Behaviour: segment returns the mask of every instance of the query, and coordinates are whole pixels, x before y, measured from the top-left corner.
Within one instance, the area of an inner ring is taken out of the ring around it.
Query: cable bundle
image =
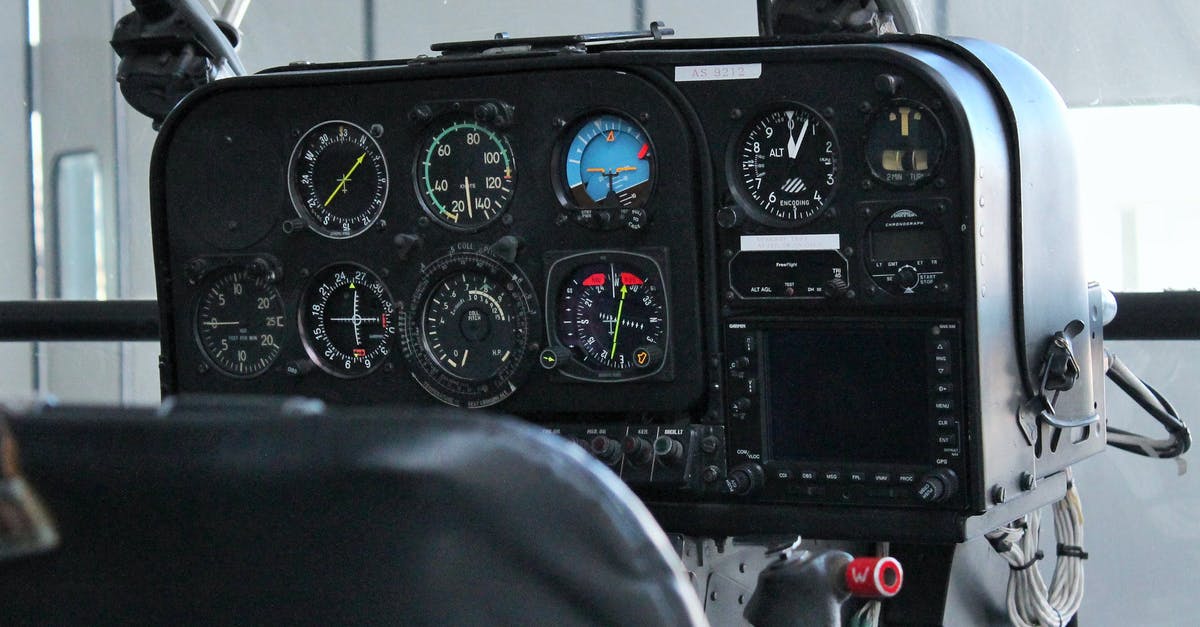
[[[1189,430],[1169,401],[1129,370],[1121,360],[1111,353],[1106,351],[1106,356],[1110,364],[1106,375],[1119,387],[1162,425],[1168,433],[1168,439],[1155,439],[1112,427],[1107,428],[1108,444],[1126,451],[1154,458],[1173,458],[1183,454],[1190,448],[1191,439]]]
[[[1018,520],[1014,525],[1001,528],[986,535],[993,548],[1009,563],[1010,575],[1007,593],[1008,613],[1013,624],[1019,627],[1046,626],[1062,627],[1067,624],[1078,610],[1082,601],[1084,589],[1083,561],[1088,557],[1083,550],[1083,524],[1082,505],[1068,468],[1068,488],[1065,497],[1053,505],[1055,535],[1058,541],[1056,566],[1049,587],[1036,563],[1044,557],[1039,548],[1041,512],[1035,511]]]

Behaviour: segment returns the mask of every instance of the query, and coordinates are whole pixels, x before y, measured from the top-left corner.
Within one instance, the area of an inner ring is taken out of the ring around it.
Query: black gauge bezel
[[[515,153],[508,135],[493,126],[461,113],[440,117],[423,127],[415,148],[412,169],[412,177],[413,189],[420,206],[427,216],[437,225],[448,230],[461,233],[474,233],[490,227],[507,214],[515,197],[519,180],[519,170]],[[495,138],[502,147],[503,153],[509,161],[512,188],[503,207],[498,210],[495,215],[482,222],[465,226],[461,226],[448,220],[441,215],[439,210],[429,205],[430,200],[422,189],[422,179],[421,166],[425,153],[433,147],[436,134],[459,124],[463,124],[479,128]]]
[[[267,363],[251,373],[245,374],[231,371],[210,355],[201,336],[199,315],[207,293],[218,282],[231,275],[246,273],[249,277],[250,265],[231,261],[212,268],[205,272],[197,283],[198,287],[197,294],[191,310],[192,332],[193,339],[206,364],[221,374],[232,378],[245,380],[257,378],[267,372],[278,360],[283,351],[288,325],[286,320],[287,310],[279,290],[275,284],[264,276],[263,281],[265,286],[273,296],[269,296],[277,305],[279,314],[285,319],[280,328],[279,341],[275,347],[275,354]]]
[[[894,189],[916,189],[928,184],[938,176],[942,163],[946,161],[946,151],[950,148],[945,127],[936,112],[929,106],[918,100],[907,98],[894,98],[886,101],[883,106],[876,109],[866,116],[862,138],[862,157],[873,178],[882,184]],[[938,158],[923,177],[913,182],[897,182],[888,180],[876,170],[875,165],[869,153],[869,148],[872,131],[879,116],[890,110],[902,105],[907,105],[919,108],[930,116],[935,124],[941,145]]]
[[[556,197],[564,210],[576,215],[586,212],[611,212],[616,214],[607,227],[598,226],[589,222],[584,223],[591,227],[603,229],[608,228],[621,228],[630,222],[630,214],[635,210],[645,211],[658,188],[658,177],[657,148],[653,137],[646,128],[636,117],[618,109],[604,107],[587,110],[574,117],[563,129],[554,143],[549,166],[551,170],[550,175]],[[651,168],[648,191],[637,204],[628,206],[600,207],[583,207],[575,202],[566,179],[566,154],[571,143],[583,127],[593,120],[608,115],[617,117],[639,130],[650,146],[649,157]]]
[[[565,253],[551,263],[548,270],[545,297],[545,308],[546,330],[549,348],[559,347],[571,350],[558,339],[558,306],[564,282],[579,267],[592,263],[607,263],[632,258],[634,265],[648,264],[657,274],[661,295],[663,314],[663,340],[661,346],[664,355],[656,367],[642,370],[636,368],[599,370],[581,361],[573,353],[569,363],[557,365],[554,371],[572,379],[600,383],[619,383],[670,375],[669,365],[672,361],[670,288],[665,270],[665,251],[656,249],[634,251],[606,249]]]
[[[746,121],[735,130],[726,148],[726,172],[727,188],[733,197],[751,219],[762,225],[778,228],[790,228],[803,226],[814,222],[829,211],[840,190],[844,166],[841,145],[836,128],[826,117],[820,114],[815,106],[794,101],[776,100],[758,108],[750,115],[746,116]],[[774,215],[762,208],[744,187],[738,155],[751,130],[768,115],[788,109],[803,109],[816,121],[823,125],[832,140],[834,159],[832,170],[834,181],[820,206],[809,215],[797,220],[787,220]]]
[[[421,280],[413,291],[401,330],[403,352],[413,377],[430,395],[441,402],[455,407],[482,408],[502,402],[515,392],[527,376],[536,350],[536,336],[540,328],[538,317],[540,310],[531,282],[520,267],[494,257],[482,247],[465,243],[456,246],[423,267]],[[485,380],[467,380],[447,372],[429,351],[423,316],[428,306],[428,300],[445,278],[463,270],[484,274],[497,278],[497,283],[513,296],[514,314],[524,317],[524,328],[514,335],[522,339],[520,345],[512,344],[515,354],[511,365]]]
[[[374,373],[393,357],[395,351],[393,345],[401,327],[400,320],[396,319],[390,326],[391,330],[389,339],[385,343],[386,352],[382,354],[378,360],[365,370],[347,373],[344,369],[333,368],[313,344],[307,322],[307,313],[312,301],[313,290],[320,283],[320,279],[335,268],[344,267],[365,271],[382,289],[381,301],[392,308],[394,316],[399,317],[399,309],[392,297],[390,290],[380,274],[361,264],[350,261],[339,261],[327,265],[313,273],[301,292],[297,312],[297,325],[302,345],[306,354],[312,363],[328,374],[340,379],[358,379]]]
[[[335,119],[317,123],[302,134],[294,146],[288,162],[287,173],[287,186],[292,206],[298,215],[313,232],[328,239],[343,240],[354,238],[366,232],[379,221],[388,200],[391,180],[386,156],[375,137],[360,125],[345,120]],[[299,187],[297,165],[301,151],[310,137],[320,129],[332,125],[344,125],[352,128],[367,138],[371,146],[367,151],[374,151],[380,162],[383,174],[380,184],[383,188],[379,199],[370,209],[372,214],[368,223],[350,231],[339,231],[330,229],[316,220],[303,201],[303,194]]]

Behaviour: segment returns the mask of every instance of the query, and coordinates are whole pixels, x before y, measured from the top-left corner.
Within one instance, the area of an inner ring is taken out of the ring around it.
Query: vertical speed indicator
[[[755,219],[765,224],[783,227],[803,224],[817,217],[827,206],[836,188],[839,162],[838,144],[831,126],[814,111],[802,105],[787,103],[776,106],[760,115],[745,127],[732,147],[730,169],[733,190]]]
[[[266,371],[277,358],[281,350],[285,313],[279,292],[263,274],[253,273],[246,267],[233,266],[212,275],[205,281],[197,306],[194,323],[197,343],[207,359],[222,373],[237,378],[247,378],[259,375]]]

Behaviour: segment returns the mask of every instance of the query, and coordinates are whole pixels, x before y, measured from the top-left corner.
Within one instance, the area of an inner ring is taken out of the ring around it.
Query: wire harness
[[[1108,366],[1107,375],[1115,384],[1164,427],[1168,435],[1167,439],[1156,439],[1109,426],[1107,430],[1108,445],[1133,453],[1154,458],[1176,458],[1190,449],[1191,440],[1190,431],[1171,403],[1156,390],[1136,375],[1114,354],[1106,350],[1105,355]]]
[[[1054,529],[1058,544],[1055,569],[1048,587],[1036,563],[1045,557],[1039,548],[1042,510],[1035,511],[1019,519],[1009,526],[997,529],[986,536],[994,549],[1009,565],[1010,573],[1007,591],[1007,607],[1010,619],[1016,627],[1045,626],[1063,627],[1068,624],[1080,607],[1084,591],[1084,572],[1083,563],[1088,554],[1083,550],[1083,520],[1082,505],[1069,468],[1067,468],[1068,486],[1065,497],[1053,505]]]

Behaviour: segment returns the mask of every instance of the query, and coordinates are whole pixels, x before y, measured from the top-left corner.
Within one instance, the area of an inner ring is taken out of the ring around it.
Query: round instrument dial
[[[202,288],[195,316],[195,335],[198,345],[209,362],[221,372],[233,377],[246,378],[257,376],[268,369],[280,354],[285,314],[279,292],[263,275],[251,272],[245,267],[232,267],[210,275]]]
[[[433,131],[423,143],[416,162],[414,180],[421,203],[426,212],[440,224],[455,230],[475,231],[493,222],[505,211],[514,193],[516,172],[512,151],[507,140],[487,127],[472,121],[459,120]]]
[[[925,180],[935,172],[941,158],[945,142],[944,132],[936,116],[925,105],[910,101],[894,101],[874,115],[869,125],[866,146],[867,158],[871,171],[876,178],[893,185],[911,187]]]
[[[378,144],[368,132],[358,126],[346,121],[328,121],[315,126],[304,135],[294,148],[288,169],[289,189],[295,209],[313,230],[323,236],[336,239],[350,238],[360,234],[374,224],[381,214],[388,192],[388,174],[386,161]]]
[[[743,130],[731,151],[731,177],[734,191],[748,208],[752,217],[770,226],[795,226],[816,218],[826,207],[836,188],[839,162],[838,145],[831,126],[815,112],[802,105],[784,103],[756,118]]]
[[[350,263],[339,263],[327,267],[314,275],[301,300],[299,326],[305,348],[311,360],[331,375],[348,378],[366,375],[383,364],[392,350],[391,343],[397,328],[395,307],[387,289],[376,275],[362,266]]]
[[[516,389],[516,377],[528,367],[527,353],[536,306],[526,278],[520,270],[480,252],[469,250],[448,254],[425,267],[425,279],[417,286],[405,331],[404,347],[416,378],[433,396],[450,405],[470,407],[488,406],[503,400]]]
[[[586,118],[576,125],[562,153],[562,164],[567,190],[573,204],[579,209],[608,208],[635,208],[643,206],[648,199],[654,180],[654,155],[648,136],[638,125],[622,116],[611,114],[602,114]]]
[[[555,312],[556,326],[554,332],[559,343],[570,350],[574,358],[597,374],[597,378],[627,378],[654,373],[663,363],[667,341],[667,305],[658,264],[648,257],[629,253],[607,253],[604,259],[584,259],[567,274],[559,290]]]

